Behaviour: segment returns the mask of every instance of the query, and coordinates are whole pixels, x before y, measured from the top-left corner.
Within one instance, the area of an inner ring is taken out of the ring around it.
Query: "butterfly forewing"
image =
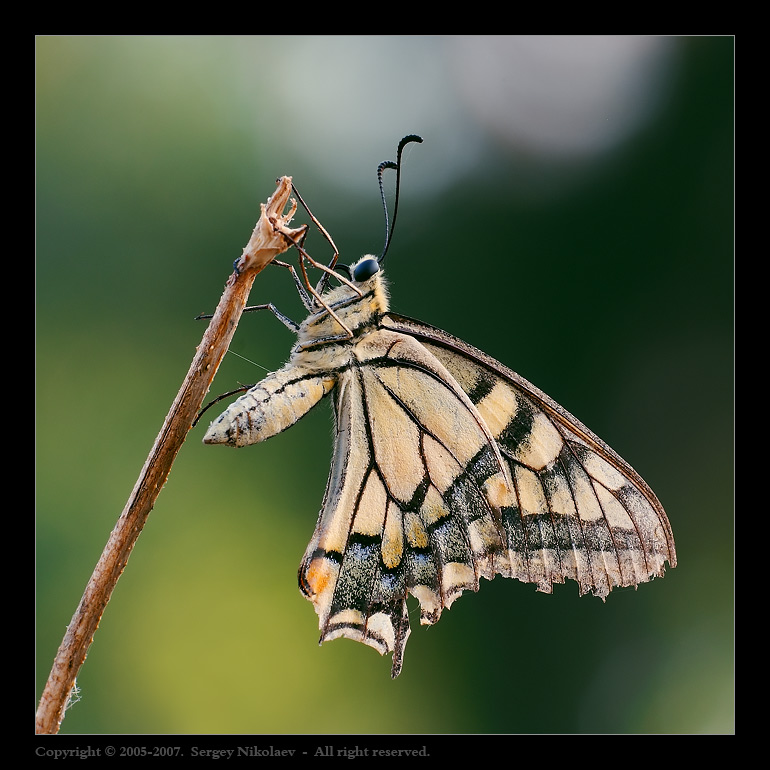
[[[540,590],[550,591],[552,584],[570,577],[578,582],[582,593],[591,592],[604,598],[612,587],[637,585],[663,573],[665,560],[675,567],[676,559],[673,539],[666,514],[653,492],[632,468],[582,424],[534,386],[487,355],[441,330],[404,317],[386,315],[383,325],[412,334],[439,359],[468,394],[489,426],[508,466],[515,490],[513,502],[500,508],[513,577],[537,584]]]

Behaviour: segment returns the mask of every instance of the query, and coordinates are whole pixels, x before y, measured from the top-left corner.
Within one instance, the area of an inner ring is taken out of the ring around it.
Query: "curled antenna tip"
[[[383,171],[386,169],[394,169],[394,170],[398,168],[397,164],[393,161],[382,161],[378,166],[377,170],[378,176],[381,176]]]
[[[405,136],[400,142],[399,145],[399,151],[407,144],[412,142],[421,143],[424,141],[419,135],[413,134]]]

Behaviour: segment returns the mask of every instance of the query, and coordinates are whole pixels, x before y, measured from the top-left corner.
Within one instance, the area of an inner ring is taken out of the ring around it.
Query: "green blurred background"
[[[317,616],[298,591],[295,574],[321,503],[331,452],[331,417],[328,402],[269,443],[237,452],[201,444],[204,425],[190,433],[111,600],[78,681],[82,699],[68,711],[61,733],[724,733],[733,731],[733,40],[729,37],[696,38],[351,36],[345,37],[41,37],[37,39],[36,490],[36,647],[38,698],[67,625],[188,367],[204,328],[193,316],[213,309],[277,176],[289,173],[348,261],[382,247],[383,223],[374,170],[406,133],[420,133],[426,141],[407,150],[399,222],[387,263],[394,309],[446,329],[492,354],[546,391],[608,442],[646,478],[667,509],[677,541],[679,568],[637,591],[614,591],[604,605],[566,583],[549,596],[500,577],[458,601],[432,629],[414,624],[400,679],[389,680],[390,661],[347,639],[318,646]],[[212,387],[213,395],[256,380],[285,361],[293,336],[268,313],[244,317],[231,348],[256,364],[228,354]],[[259,275],[251,301],[273,303],[299,321],[304,313],[287,273],[275,267]],[[307,241],[313,254],[328,256],[328,245],[315,234]]]

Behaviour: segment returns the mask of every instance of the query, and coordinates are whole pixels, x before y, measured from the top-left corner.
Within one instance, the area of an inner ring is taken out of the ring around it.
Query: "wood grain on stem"
[[[297,207],[293,200],[288,212],[284,213],[291,191],[291,177],[281,177],[275,192],[261,208],[262,212],[251,237],[226,284],[220,301],[193,359],[190,368],[166,418],[123,511],[111,534],[70,623],[55,658],[36,716],[36,734],[54,734],[58,732],[77,675],[84,661],[105,608],[160,492],[232,339],[256,275],[277,255],[287,250],[306,228],[289,229],[288,225]]]

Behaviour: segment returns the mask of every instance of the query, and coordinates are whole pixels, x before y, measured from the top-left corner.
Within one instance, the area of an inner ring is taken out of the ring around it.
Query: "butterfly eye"
[[[379,264],[377,260],[373,258],[369,258],[362,261],[353,269],[353,279],[357,282],[362,282],[370,278],[379,271]]]

